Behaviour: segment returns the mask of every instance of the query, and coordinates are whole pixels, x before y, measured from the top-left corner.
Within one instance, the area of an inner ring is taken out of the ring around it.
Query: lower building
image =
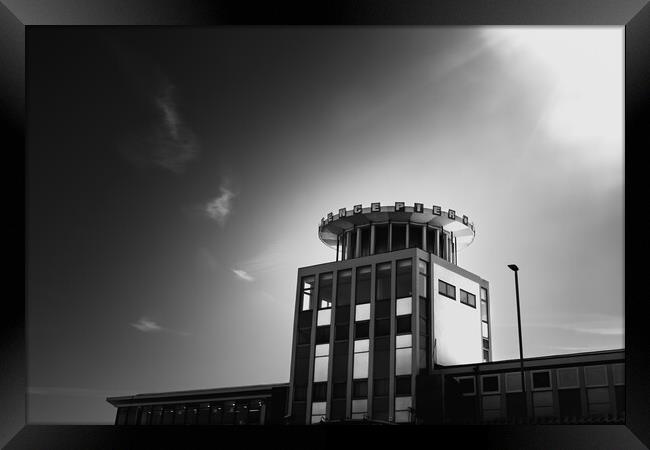
[[[336,419],[328,418],[325,412],[312,423],[327,424],[352,422],[434,424],[480,424],[559,423],[563,424],[624,423],[625,408],[624,350],[613,350],[584,353],[529,358],[524,360],[525,393],[521,387],[520,359],[450,366],[436,366],[430,372],[416,375],[414,403],[410,396],[396,396],[395,410],[399,420],[391,422],[373,418],[368,415]],[[147,394],[107,398],[117,409],[115,425],[256,425],[305,423],[302,417],[296,418],[289,415],[289,383],[279,384]]]
[[[284,423],[287,406],[288,384],[271,384],[252,386],[146,394],[108,398],[107,401],[118,408],[115,423],[117,425],[259,425]]]
[[[458,424],[486,423],[491,424],[542,423],[625,423],[625,397],[624,350],[614,350],[524,359],[525,392],[522,388],[520,359],[478,364],[461,365],[435,368],[431,373],[418,376],[416,383],[417,410],[412,410],[411,420],[416,423],[433,424],[453,423]]]

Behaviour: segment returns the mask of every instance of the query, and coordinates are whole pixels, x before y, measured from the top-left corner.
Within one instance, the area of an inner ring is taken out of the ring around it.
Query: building
[[[500,423],[546,421],[622,420],[624,413],[623,351],[615,351],[525,359],[526,393],[522,394],[519,360],[492,362],[489,282],[457,265],[457,253],[474,241],[475,229],[469,218],[433,205],[430,209],[419,203],[409,206],[399,201],[390,207],[374,203],[366,208],[359,204],[322,219],[318,229],[320,240],[336,251],[335,261],[298,269],[290,376],[288,384],[115,397],[106,400],[119,408],[115,424],[262,424],[275,423],[306,424],[363,421],[367,423]]]

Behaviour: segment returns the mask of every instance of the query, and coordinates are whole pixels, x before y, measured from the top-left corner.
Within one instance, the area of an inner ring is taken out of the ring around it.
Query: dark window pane
[[[506,410],[507,416],[509,420],[522,420],[525,416],[524,407],[525,407],[523,395],[522,393],[507,393],[506,396]]]
[[[446,295],[447,291],[446,290],[446,284],[444,281],[440,280],[439,281],[438,285],[439,287],[439,294]]]
[[[434,248],[435,242],[435,230],[430,228],[427,228],[427,234],[426,238],[427,242],[426,251],[430,253],[434,253],[435,247]]]
[[[151,407],[145,407],[141,412],[141,414],[139,424],[142,425],[148,425],[150,420],[151,420]]]
[[[489,340],[487,339],[482,339],[483,344],[483,348],[485,349],[489,349]]]
[[[411,376],[397,376],[396,379],[396,384],[395,388],[396,390],[396,395],[411,395]]]
[[[388,420],[388,408],[389,406],[388,397],[375,397],[373,401],[373,408],[372,413],[373,419],[378,420]]]
[[[337,383],[333,383],[333,398],[345,398],[346,396],[347,383],[345,382],[339,382]]]
[[[390,319],[379,319],[375,321],[375,336],[386,336],[390,334]]]
[[[319,308],[328,308],[332,306],[333,275],[330,271],[330,273],[324,273],[319,276]]]
[[[351,297],[351,279],[352,273],[351,269],[347,269],[338,272],[337,286],[337,305],[349,305]]]
[[[379,337],[375,339],[375,343],[374,347],[375,351],[389,351],[390,349],[390,341],[389,337]]]
[[[390,289],[391,267],[391,263],[387,263],[383,264],[378,264],[376,274],[376,294],[375,296],[376,300],[383,300],[390,299],[391,293]]]
[[[468,292],[468,304],[473,307],[476,307],[476,296],[473,294],[469,294]]]
[[[549,372],[536,372],[532,374],[533,388],[537,389],[540,388],[550,388],[550,376]]]
[[[336,328],[335,340],[339,341],[342,340],[347,340],[349,337],[349,326],[350,325],[347,324],[343,325],[337,325]]]
[[[294,402],[292,406],[292,423],[300,425],[305,425],[306,406],[305,402]]]
[[[116,424],[119,425],[125,425],[126,423],[127,414],[128,408],[123,407],[119,407],[117,413]]]
[[[307,311],[303,311],[299,313],[298,326],[300,328],[308,328],[312,326],[312,319],[313,315],[311,310]]]
[[[381,301],[377,301],[375,305],[375,318],[389,318],[390,316],[390,300],[383,300]]]
[[[316,340],[316,344],[319,344],[328,343],[330,338],[330,326],[329,325],[325,326],[317,327]]]
[[[306,392],[307,390],[305,386],[296,386],[294,390],[294,400],[297,401],[302,401],[306,400]]]
[[[375,397],[387,396],[389,393],[389,378],[375,378],[373,382],[373,392]]]
[[[311,328],[300,328],[298,332],[298,345],[309,344],[310,344],[311,334]]]
[[[558,392],[558,396],[560,412],[560,416],[563,418],[573,418],[578,419],[582,417],[580,393],[580,389],[560,389]]]
[[[387,224],[383,225],[375,225],[375,254],[384,253],[388,251],[388,225]]]
[[[357,269],[357,278],[356,295],[355,304],[370,303],[371,283],[371,271],[370,266],[366,266]]]
[[[396,276],[396,298],[408,297],[412,295],[411,259],[397,261]]]
[[[334,420],[341,420],[345,419],[346,407],[346,399],[340,400],[333,400],[331,404],[332,405],[330,417]]]
[[[447,296],[454,299],[456,298],[456,290],[454,286],[449,284],[447,284]]]
[[[392,224],[392,251],[400,250],[405,248],[406,242],[406,224]]]
[[[396,322],[396,333],[398,334],[403,333],[407,333],[411,331],[411,315],[407,315],[403,316],[397,317]]]
[[[348,259],[356,258],[356,249],[357,237],[357,233],[356,229],[354,229],[348,234],[349,238],[349,242],[350,242]]]
[[[460,392],[466,394],[470,394],[475,393],[474,379],[472,378],[465,378],[458,380]]]
[[[327,382],[320,382],[318,383],[314,383],[313,386],[312,397],[312,401],[316,402],[317,401],[326,401],[327,389]]]
[[[353,397],[356,398],[363,398],[367,397],[368,393],[368,383],[367,379],[363,380],[354,380],[353,383]]]
[[[384,338],[377,338],[374,350],[374,358],[373,363],[374,369],[373,373],[375,378],[386,378],[389,376],[390,362],[389,337]]]
[[[333,369],[332,377],[334,382],[344,382],[347,378],[347,367],[348,353],[347,346],[348,342],[334,344],[336,345],[334,346]]]
[[[356,326],[355,339],[369,338],[369,321],[364,321],[362,322],[358,322],[354,325]]]
[[[315,276],[311,275],[302,278],[301,285],[301,305],[300,310],[304,311],[309,310],[313,308],[313,293],[315,282]]]
[[[409,248],[418,248],[422,249],[422,226],[416,225],[411,224],[409,231]]]
[[[163,411],[163,415],[162,424],[165,425],[171,425],[173,424],[175,411],[172,409],[166,409]]]
[[[310,347],[307,345],[296,346],[296,358],[309,358],[309,353]]]
[[[360,228],[361,236],[361,256],[370,256],[370,246],[371,230],[370,225],[364,228]]]
[[[486,361],[490,360],[489,359],[489,351],[487,350],[483,350],[483,359]]]
[[[186,411],[183,407],[178,407],[177,406],[174,420],[174,424],[177,425],[183,425],[185,422],[185,417]]]
[[[348,324],[350,319],[350,307],[348,306],[337,306],[335,316],[335,324],[340,325],[344,324]]]
[[[498,376],[496,375],[494,376],[486,376],[482,378],[482,391],[485,392],[495,392],[499,390],[499,385]]]
[[[302,386],[307,384],[308,375],[309,367],[309,357],[295,359],[294,380],[296,385],[300,385]]]
[[[616,414],[618,418],[622,418],[624,416],[626,407],[625,390],[625,385],[619,385],[615,387]]]
[[[154,407],[153,411],[152,412],[152,417],[150,423],[150,424],[155,425],[160,425],[162,422],[162,416],[163,412],[162,408],[158,407]]]
[[[438,254],[441,258],[446,259],[447,255],[446,244],[446,238],[445,240],[446,235],[447,234],[441,231],[439,234],[439,250]]]
[[[460,292],[460,302],[466,304],[467,304],[467,292],[461,289]]]

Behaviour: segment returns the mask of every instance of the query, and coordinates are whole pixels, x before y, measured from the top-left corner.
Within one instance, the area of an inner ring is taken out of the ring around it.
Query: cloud
[[[250,281],[248,282],[254,281],[254,278],[249,274],[246,271],[237,269],[232,269],[233,274],[234,273],[240,278],[246,281]]]
[[[145,317],[141,317],[136,323],[131,323],[130,325],[142,332],[146,333],[157,332],[168,332],[174,334],[185,336],[189,335],[189,333],[181,331],[174,330],[160,326],[159,324],[152,320]]]
[[[143,332],[152,332],[161,331],[162,327],[153,321],[143,317],[139,319],[136,323],[130,324],[137,329]]]
[[[208,202],[205,206],[204,210],[207,216],[216,221],[223,226],[232,209],[232,199],[234,198],[235,194],[224,186],[220,186],[221,195]]]
[[[174,85],[163,77],[159,75],[158,89],[152,93],[149,99],[154,111],[154,118],[149,127],[145,127],[127,136],[121,144],[120,150],[124,157],[134,165],[144,167],[151,166],[161,168],[180,175],[185,171],[188,164],[200,155],[200,146],[196,135],[184,122],[181,116],[177,105]]]

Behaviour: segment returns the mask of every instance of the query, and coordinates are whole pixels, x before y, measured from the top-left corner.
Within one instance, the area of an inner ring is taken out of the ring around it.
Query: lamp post
[[[518,332],[519,344],[520,364],[521,376],[521,384],[522,388],[524,411],[525,417],[527,420],[527,402],[525,386],[524,371],[523,353],[522,338],[521,326],[520,309],[519,292],[518,281],[518,272],[519,268],[514,264],[509,264],[508,267],[514,272],[515,276],[516,303],[517,305]]]

